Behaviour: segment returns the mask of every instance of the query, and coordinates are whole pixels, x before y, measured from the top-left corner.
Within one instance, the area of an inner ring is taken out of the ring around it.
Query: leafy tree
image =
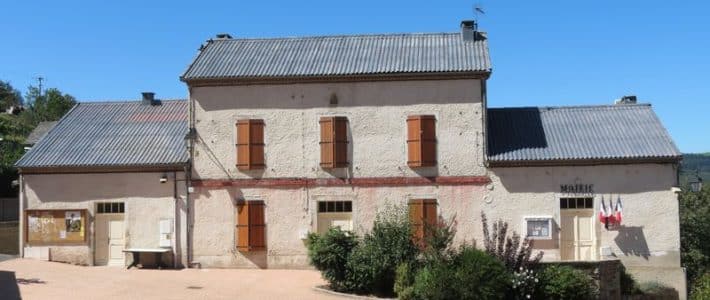
[[[29,109],[23,112],[22,117],[24,117],[25,121],[36,126],[39,122],[46,121],[55,121],[62,117],[62,116],[76,104],[76,99],[71,95],[63,93],[58,88],[53,88],[47,89],[45,93],[40,95],[38,87],[29,86],[26,96],[27,102]]]
[[[9,82],[4,81],[0,80],[0,110],[3,111],[12,106],[17,106],[22,105],[22,97],[19,91],[15,90]]]
[[[710,240],[710,189],[706,187],[702,191],[694,192],[684,189],[679,198],[680,214],[681,254],[682,265],[686,267],[688,279],[688,286],[693,286],[694,282],[701,276],[707,272],[710,272],[710,243],[706,242]]]

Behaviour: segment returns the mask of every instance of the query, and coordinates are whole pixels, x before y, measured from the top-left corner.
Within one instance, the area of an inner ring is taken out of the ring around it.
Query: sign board
[[[85,209],[39,210],[25,210],[25,243],[31,246],[40,245],[76,245],[85,244],[87,240],[87,223],[88,211]]]

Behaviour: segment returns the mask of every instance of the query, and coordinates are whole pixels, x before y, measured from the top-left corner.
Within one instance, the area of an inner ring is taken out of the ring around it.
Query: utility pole
[[[42,85],[43,81],[45,78],[41,76],[38,76],[36,79],[38,80],[38,84],[39,94],[40,98],[42,95]]]

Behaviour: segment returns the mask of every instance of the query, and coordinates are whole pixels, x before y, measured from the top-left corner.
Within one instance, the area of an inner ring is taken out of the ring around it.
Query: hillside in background
[[[689,178],[693,178],[697,172],[703,180],[704,184],[710,184],[710,153],[705,153],[693,154],[689,153],[683,155],[683,160],[681,163],[681,170],[680,174],[681,186],[683,186],[687,184]]]

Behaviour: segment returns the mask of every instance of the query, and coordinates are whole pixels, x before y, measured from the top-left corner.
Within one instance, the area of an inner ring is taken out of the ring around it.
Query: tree
[[[62,117],[64,114],[76,104],[75,98],[71,95],[62,93],[58,88],[50,88],[41,96],[38,88],[34,86],[29,86],[28,91],[25,98],[27,99],[28,109],[23,112],[24,116],[23,116],[27,121],[35,126],[40,122],[45,121],[55,121]]]
[[[19,91],[15,90],[9,82],[3,81],[0,80],[0,110],[3,111],[12,106],[20,106],[23,102],[22,97]]]
[[[682,263],[686,270],[688,278],[688,286],[692,286],[696,279],[700,278],[704,274],[710,271],[710,243],[706,242],[710,240],[710,189],[706,187],[702,191],[694,192],[684,189],[679,198],[680,214],[681,256]]]

